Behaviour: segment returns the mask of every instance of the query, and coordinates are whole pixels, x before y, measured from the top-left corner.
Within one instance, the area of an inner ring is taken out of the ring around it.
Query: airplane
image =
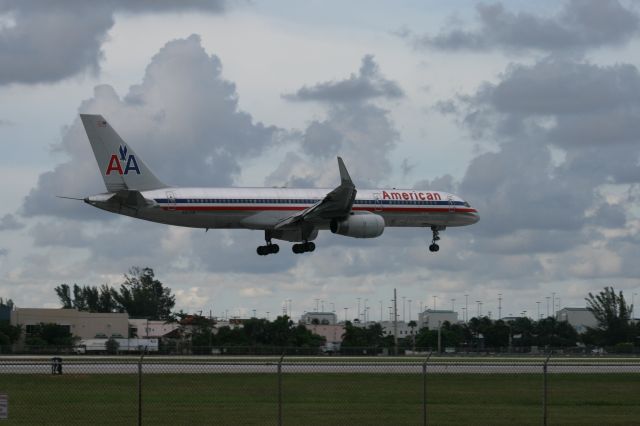
[[[260,188],[202,188],[170,186],[159,180],[144,162],[101,115],[79,114],[108,192],[86,197],[82,200],[89,205],[111,212],[158,223],[187,227],[210,229],[246,229],[263,231],[266,244],[257,248],[257,254],[263,256],[279,253],[279,246],[272,239],[293,242],[292,252],[298,254],[315,251],[314,241],[320,230],[329,230],[335,234],[356,238],[378,238],[387,227],[425,227],[432,231],[432,239],[429,249],[432,253],[439,251],[439,233],[447,228],[475,224],[479,219],[478,211],[461,198],[447,192],[410,189],[367,189],[357,190],[341,157],[337,158],[341,184],[332,189]]]

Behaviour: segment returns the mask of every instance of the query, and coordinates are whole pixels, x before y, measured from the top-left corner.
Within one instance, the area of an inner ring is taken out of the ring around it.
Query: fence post
[[[548,391],[548,364],[551,356],[550,352],[545,360],[543,366],[543,426],[547,426],[548,422],[548,409],[547,405]]]
[[[145,352],[146,351],[142,351],[141,355],[138,362],[138,426],[142,426],[142,364]]]
[[[278,426],[282,426],[283,422],[282,415],[282,378],[282,365],[285,354],[283,353],[279,360],[277,368],[278,380]]]
[[[423,425],[425,426],[428,424],[427,411],[427,374],[426,376],[427,370],[427,364],[433,352],[431,351],[422,365],[423,385]]]

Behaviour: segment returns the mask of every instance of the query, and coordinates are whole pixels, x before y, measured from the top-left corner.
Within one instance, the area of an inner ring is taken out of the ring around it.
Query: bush
[[[108,354],[117,354],[119,347],[119,342],[118,342],[112,337],[107,340],[105,344],[106,350]]]

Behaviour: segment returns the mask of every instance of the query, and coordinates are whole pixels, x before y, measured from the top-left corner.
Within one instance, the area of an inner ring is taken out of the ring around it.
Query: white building
[[[164,336],[179,328],[181,324],[175,323],[166,323],[165,321],[141,319],[129,318],[129,325],[134,335],[140,338],[159,338]]]
[[[410,336],[412,331],[407,322],[403,321],[397,321],[397,330],[398,332],[397,337],[402,338]],[[386,336],[390,335],[394,335],[394,321],[381,321],[380,324],[383,330],[383,334]],[[418,330],[418,326],[413,329],[413,333],[417,334]]]
[[[430,330],[436,330],[446,321],[452,324],[458,323],[458,316],[457,312],[449,310],[436,310],[428,309],[423,312],[419,314],[418,329],[426,327]]]
[[[309,330],[313,333],[321,336],[325,338],[327,344],[338,345],[342,342],[345,331],[344,325],[329,325],[309,324],[305,324],[305,328]]]
[[[336,325],[337,323],[337,315],[332,312],[307,312],[302,316],[300,321],[304,324]]]
[[[586,331],[587,327],[596,328],[598,323],[593,313],[587,308],[572,308],[566,307],[556,312],[556,317],[558,321],[566,321],[575,328],[578,333],[582,333]]]

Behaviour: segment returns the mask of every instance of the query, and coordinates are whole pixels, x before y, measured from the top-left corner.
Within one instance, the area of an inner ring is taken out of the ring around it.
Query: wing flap
[[[338,163],[341,180],[341,184],[325,196],[322,200],[310,207],[302,211],[283,220],[276,225],[274,229],[281,229],[286,227],[299,225],[303,222],[310,223],[338,218],[344,218],[350,214],[357,192],[355,186],[351,178],[341,157],[338,157]]]

